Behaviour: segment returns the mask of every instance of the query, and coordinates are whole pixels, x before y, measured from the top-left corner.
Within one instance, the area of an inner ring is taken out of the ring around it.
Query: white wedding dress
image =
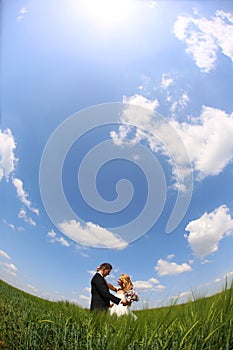
[[[129,306],[125,306],[121,303],[120,302],[117,306],[117,304],[113,304],[113,305],[110,309],[110,315],[116,314],[118,318],[119,317],[125,315],[129,315],[133,317],[136,321],[137,318],[135,314],[130,310]],[[124,297],[124,292],[122,291],[118,291],[116,295],[118,298],[123,299]]]

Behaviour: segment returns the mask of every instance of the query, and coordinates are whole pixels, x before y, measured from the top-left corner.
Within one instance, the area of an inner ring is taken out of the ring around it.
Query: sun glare
[[[86,16],[90,17],[94,22],[99,24],[102,26],[113,26],[125,21],[129,19],[132,8],[132,0],[84,0],[83,3],[83,7]]]

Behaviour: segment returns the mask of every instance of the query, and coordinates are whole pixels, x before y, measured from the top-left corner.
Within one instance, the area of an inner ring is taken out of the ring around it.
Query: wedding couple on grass
[[[118,280],[118,287],[116,287],[106,281],[105,278],[111,273],[112,267],[110,263],[102,263],[97,269],[96,273],[93,277],[91,281],[91,311],[108,311],[110,308],[110,315],[116,314],[117,316],[130,315],[136,320],[136,317],[129,308],[133,301],[139,301],[139,296],[137,292],[133,290],[133,285],[129,275],[125,274],[121,274]],[[110,293],[109,289],[117,293],[114,295]]]

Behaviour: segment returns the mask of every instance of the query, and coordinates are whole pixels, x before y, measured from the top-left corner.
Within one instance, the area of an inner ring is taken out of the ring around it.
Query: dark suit
[[[113,295],[109,292],[109,289],[104,278],[100,273],[96,273],[93,277],[91,281],[91,308],[90,306],[91,311],[98,310],[108,310],[111,301],[116,304],[119,304],[121,300]]]

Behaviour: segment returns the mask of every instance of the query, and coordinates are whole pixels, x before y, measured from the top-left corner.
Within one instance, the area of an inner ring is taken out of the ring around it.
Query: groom
[[[91,311],[106,311],[108,310],[110,305],[110,301],[111,301],[116,304],[118,304],[121,302],[125,305],[127,304],[121,301],[121,299],[116,297],[109,292],[109,288],[105,280],[105,277],[109,275],[112,269],[112,267],[110,263],[103,263],[97,268],[97,272],[93,277],[91,281],[91,308],[90,306]]]

